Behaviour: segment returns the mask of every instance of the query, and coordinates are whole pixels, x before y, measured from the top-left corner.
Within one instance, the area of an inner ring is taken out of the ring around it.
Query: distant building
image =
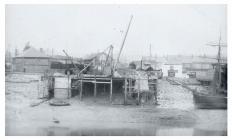
[[[163,76],[175,77],[184,78],[187,76],[184,74],[183,73],[182,58],[181,58],[178,56],[167,56],[169,57],[165,57],[165,62],[162,66]]]
[[[42,51],[40,51],[32,47],[31,47],[27,49],[22,53],[23,54],[14,57],[13,60],[13,72],[18,72],[35,73],[41,73],[45,72],[50,69],[50,65],[49,56],[48,56]]]
[[[213,69],[213,64],[217,62],[217,60],[215,59],[204,57],[194,56],[194,57],[183,59],[183,73],[186,73],[189,77],[194,78],[199,78],[199,76],[202,77],[202,74],[210,73],[210,76],[208,75],[208,78],[210,79],[211,79],[213,78],[209,78],[210,77],[212,77],[212,74],[211,74],[214,68]]]
[[[186,77],[185,73],[184,75],[182,71],[183,67],[181,63],[167,63],[165,64],[164,64],[162,68],[163,76],[176,77],[182,78]]]
[[[187,77],[196,78],[198,74],[210,72],[213,70],[213,64],[218,62],[217,61],[217,60],[212,57],[212,58],[205,57],[201,56],[187,56],[179,55],[177,56],[169,56],[166,58],[167,62],[165,65],[169,65],[170,68],[171,65],[175,68],[180,70],[178,71],[182,71],[182,76],[180,73],[177,77],[181,76],[182,77]],[[169,66],[167,66],[163,68],[165,69],[167,67]],[[164,69],[163,71],[165,71]],[[183,66],[180,66],[181,65]]]
[[[164,57],[142,57],[143,65],[143,66],[147,67],[146,66],[152,67],[154,70],[158,70],[162,69],[163,65],[165,64],[166,60]]]
[[[190,59],[184,59],[182,63],[183,65],[183,71],[184,73],[186,72],[193,71],[197,72],[195,71],[206,71],[212,69],[213,69],[213,65],[212,64],[217,62],[217,60],[216,59],[212,59],[201,57],[194,57]]]
[[[134,61],[132,62],[136,64],[136,69],[141,69],[145,70],[151,68],[155,70],[162,70],[163,74],[163,76],[170,76],[182,78],[195,78],[199,75],[202,75],[202,73],[211,73],[211,72],[214,68],[213,69],[213,64],[217,63],[217,60],[215,56],[195,56],[175,55],[167,55],[169,56],[157,57],[142,57],[142,60],[138,61]],[[228,59],[224,58],[220,61],[223,63],[227,63],[227,60]]]

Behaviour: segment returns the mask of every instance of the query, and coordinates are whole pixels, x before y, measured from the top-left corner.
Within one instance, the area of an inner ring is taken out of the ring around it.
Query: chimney
[[[40,47],[40,52],[43,53],[44,52],[42,47],[41,49]]]

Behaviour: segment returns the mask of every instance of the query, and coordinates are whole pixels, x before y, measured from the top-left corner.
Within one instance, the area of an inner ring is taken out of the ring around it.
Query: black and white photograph
[[[228,31],[227,16],[228,4],[5,4],[5,48],[5,72],[5,93],[3,97],[5,101],[5,136],[228,136],[228,101],[228,78],[227,65],[229,60],[227,51],[228,47],[227,35]]]

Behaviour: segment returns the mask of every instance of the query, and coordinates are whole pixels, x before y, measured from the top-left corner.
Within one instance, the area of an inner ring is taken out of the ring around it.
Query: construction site
[[[47,55],[42,48],[38,49],[27,42],[22,53],[8,58],[6,53],[5,72],[5,86],[6,126],[5,130],[7,136],[23,136],[27,135],[38,136],[167,136],[194,135],[198,136],[207,135],[227,136],[227,58],[221,55],[221,49],[227,45],[221,42],[221,35],[217,44],[209,44],[207,45],[217,47],[217,52],[216,57],[212,58],[205,56],[196,56],[172,55],[161,57],[154,56],[151,44],[149,47],[149,54],[146,56],[141,55],[141,60],[133,60],[128,63],[121,60],[121,53],[125,50],[127,40],[130,35],[130,27],[136,17],[131,16],[127,25],[119,46],[114,46],[110,44],[108,47],[102,47],[101,50],[84,58],[76,56],[71,56],[65,47],[60,51],[64,55]],[[119,52],[115,53],[115,47]]]

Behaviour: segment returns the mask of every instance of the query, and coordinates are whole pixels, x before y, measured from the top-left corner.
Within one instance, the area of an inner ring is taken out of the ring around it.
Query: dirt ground
[[[170,85],[166,80],[160,80],[158,85],[158,101],[160,105],[142,105],[138,106],[134,105],[130,105],[126,106],[122,105],[112,105],[108,103],[104,104],[92,101],[90,96],[88,99],[83,98],[81,102],[77,96],[69,100],[71,106],[63,106],[57,107],[49,105],[49,101],[43,103],[38,106],[33,107],[29,106],[33,103],[41,101],[37,97],[38,93],[36,80],[38,80],[39,76],[14,75],[6,78],[6,111],[5,113],[6,117],[5,126],[6,135],[73,135],[78,136],[109,135],[113,136],[122,135],[158,135],[164,136],[169,135],[227,135],[227,110],[205,110],[195,109],[191,92],[181,87],[182,86]],[[17,77],[19,82],[11,82],[12,81],[17,81]],[[26,82],[20,82],[21,81],[28,81]]]

